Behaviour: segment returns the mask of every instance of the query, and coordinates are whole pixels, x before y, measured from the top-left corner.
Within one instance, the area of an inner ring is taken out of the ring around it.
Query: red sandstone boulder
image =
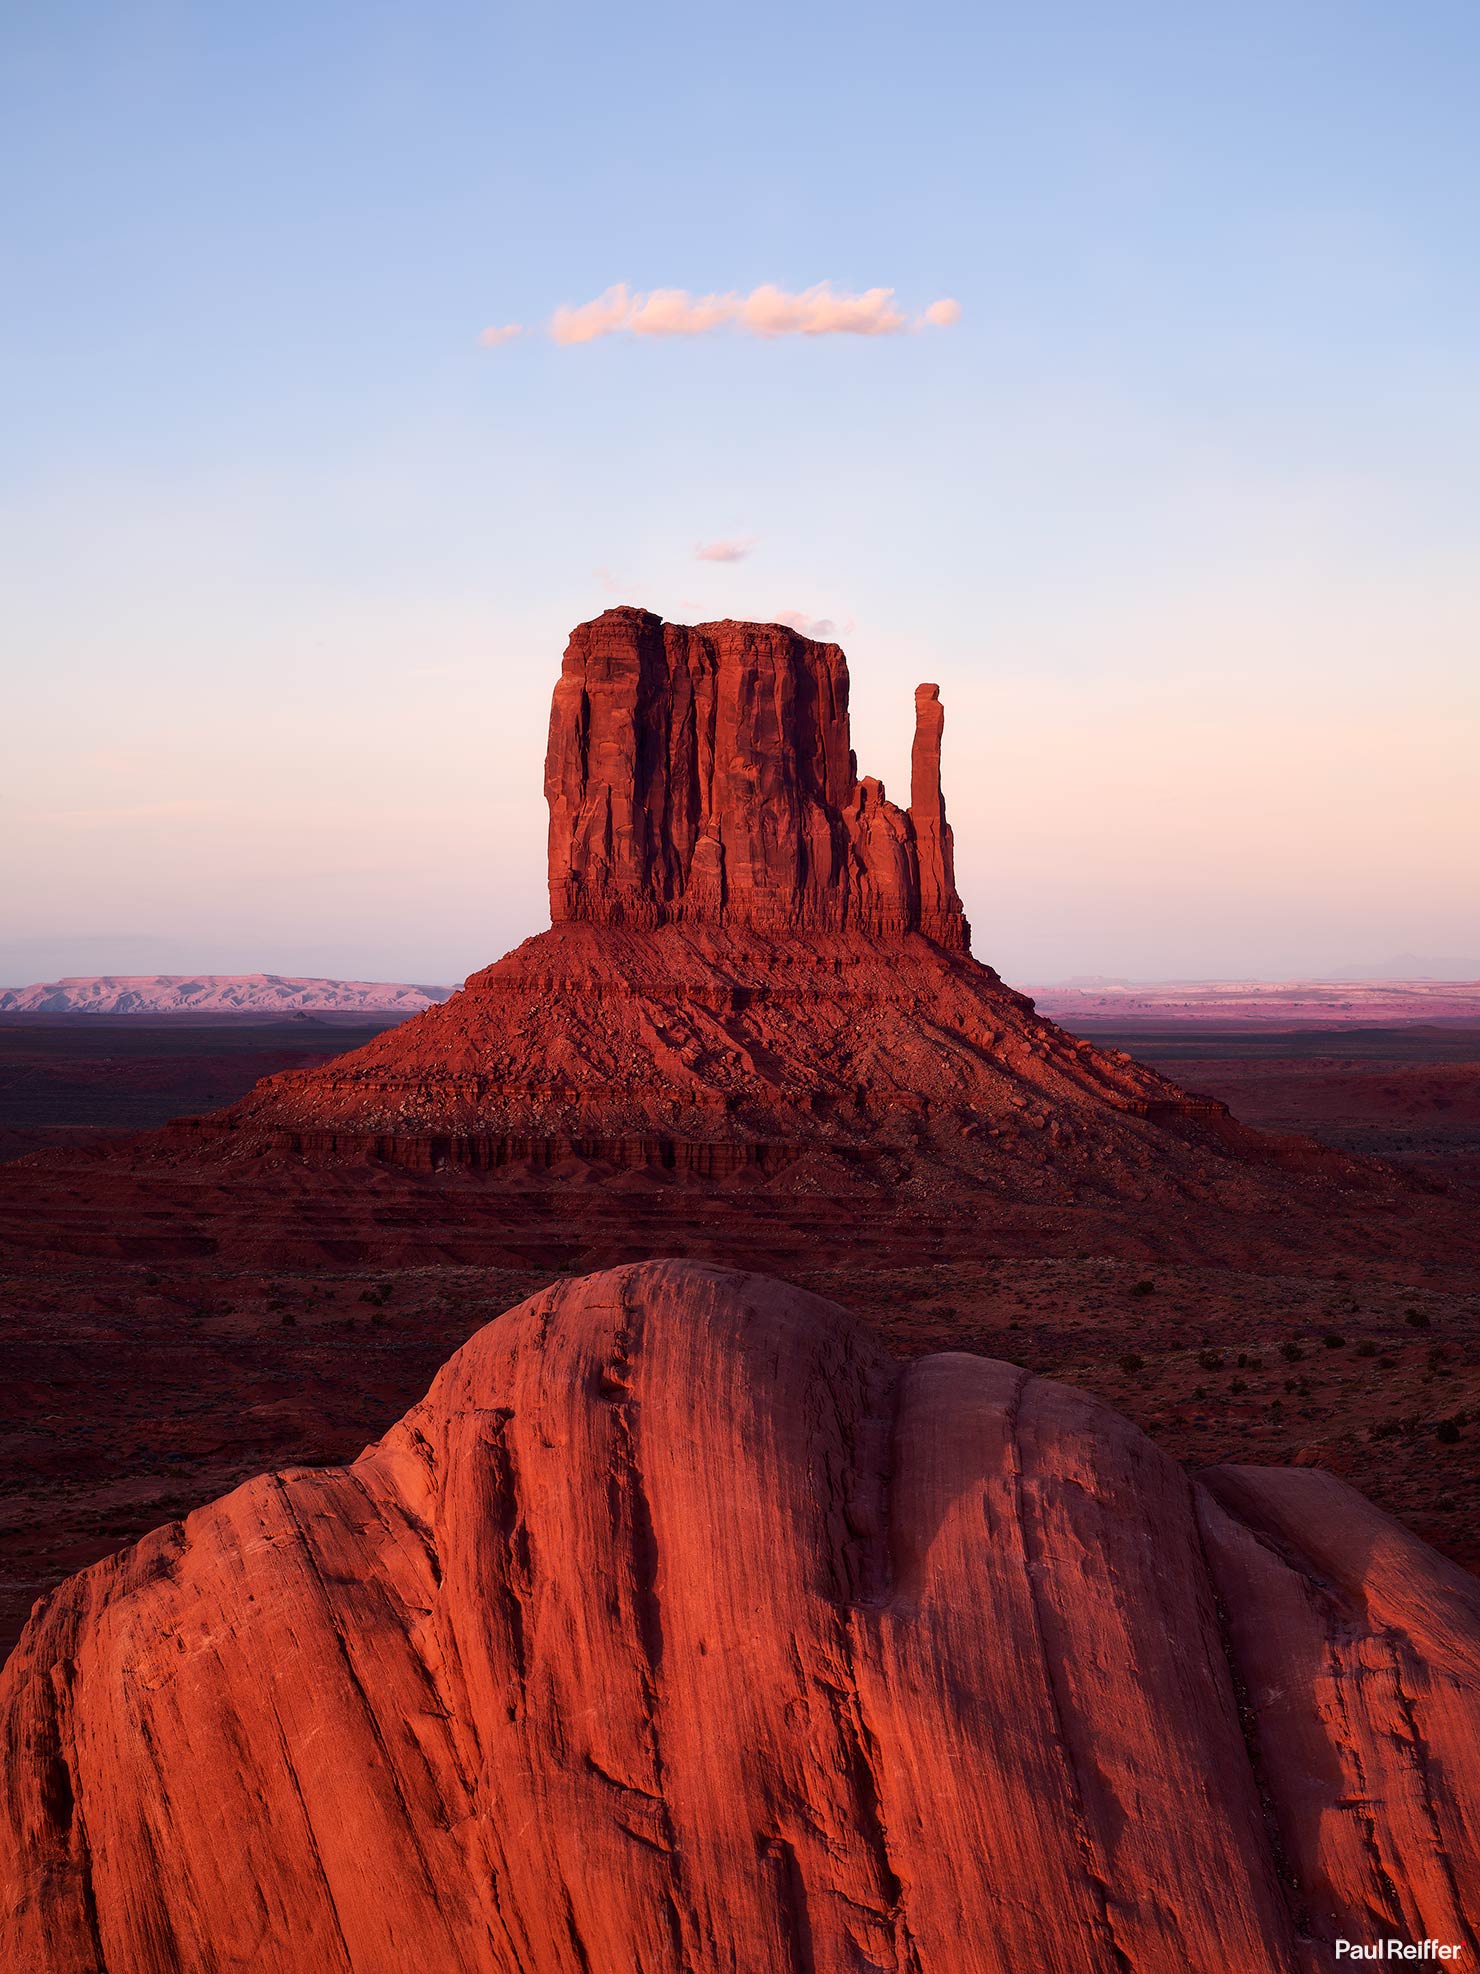
[[[40,1605],[0,1684],[7,1785],[0,1835],[0,1965],[65,1974],[497,1970],[497,1974],[859,1974],[1183,1973],[1329,1969],[1336,1937],[1474,1940],[1480,1904],[1480,1590],[1330,1476],[1231,1468],[1194,1481],[1122,1419],[1071,1390],[974,1356],[893,1361],[836,1307],[764,1278],[658,1262],[557,1286],[487,1327],[449,1361],[423,1403],[348,1469],[268,1475],[71,1580]]]

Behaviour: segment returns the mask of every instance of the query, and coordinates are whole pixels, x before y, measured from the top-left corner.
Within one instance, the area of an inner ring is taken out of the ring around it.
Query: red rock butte
[[[275,1145],[301,1155],[505,1169],[650,1166],[708,1179],[820,1159],[870,1161],[890,1154],[934,1175],[949,1171],[1007,1194],[1075,1198],[1218,1187],[1232,1167],[1271,1162],[1270,1144],[1124,1054],[1102,1051],[1056,1027],[970,954],[941,782],[943,708],[934,684],[915,689],[911,806],[897,808],[876,779],[858,774],[850,738],[845,655],[781,626],[725,622],[687,628],[623,607],[574,630],[554,692],[545,773],[552,924],[437,1006],[323,1067],[271,1077],[231,1110],[183,1124],[175,1139],[198,1150],[253,1152]]]
[[[1470,1578],[1329,1474],[1220,1466],[1195,1477],[1096,1400],[1002,1362],[954,1354],[897,1362],[834,1304],[755,1275],[666,1261],[557,1284],[484,1328],[450,1359],[421,1403],[348,1468],[265,1475],[70,1579],[41,1602],[0,1681],[7,1787],[0,1808],[0,1965],[55,1974],[629,1974],[1126,1974],[1319,1974],[1341,1940],[1438,1939],[1475,1951],[1480,1905],[1480,1594]]]
[[[965,951],[970,937],[954,885],[953,846],[941,792],[940,763],[943,714],[936,685],[917,688],[910,809],[898,809],[875,777],[859,777],[850,739],[848,665],[838,645],[809,640],[784,627],[727,621],[690,628],[665,623],[650,613],[625,607],[574,631],[554,693],[544,785],[550,812],[549,875],[552,921],[647,928],[672,923],[750,926],[770,932],[856,931],[881,939],[918,931],[941,946]]]

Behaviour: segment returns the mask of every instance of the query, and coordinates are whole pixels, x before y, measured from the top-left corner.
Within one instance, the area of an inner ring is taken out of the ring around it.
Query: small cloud
[[[812,336],[845,335],[878,336],[902,333],[912,326],[890,287],[876,287],[857,293],[836,290],[823,281],[799,292],[789,292],[773,284],[762,284],[745,295],[735,291],[694,296],[682,288],[634,292],[619,282],[588,303],[557,307],[548,326],[550,337],[561,346],[584,344],[612,334],[664,337],[694,337],[726,328],[767,339],[791,335]],[[945,298],[928,305],[918,322],[945,327],[959,319],[959,304]]]
[[[593,571],[594,576],[604,592],[615,595],[625,594],[627,587],[625,581],[605,567],[599,567]]]
[[[812,618],[801,612],[785,611],[777,614],[774,620],[792,629],[802,636],[815,640],[830,641],[837,635],[837,624],[830,618]]]
[[[742,538],[697,544],[694,551],[695,558],[704,562],[733,563],[742,560],[756,545],[755,538]]]
[[[502,325],[486,327],[480,334],[479,341],[484,348],[495,348],[503,346],[523,333],[522,324],[510,323]]]

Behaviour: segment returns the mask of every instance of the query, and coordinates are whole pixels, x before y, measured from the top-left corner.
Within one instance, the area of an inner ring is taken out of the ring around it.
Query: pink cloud
[[[694,551],[696,559],[707,562],[732,563],[743,559],[755,546],[754,538],[730,539],[697,544]]]
[[[895,290],[878,286],[856,294],[836,290],[823,281],[795,294],[766,283],[743,295],[733,291],[695,296],[683,289],[659,289],[637,294],[620,282],[586,304],[556,308],[548,330],[555,343],[568,347],[618,333],[640,336],[697,336],[728,328],[767,339],[789,335],[818,336],[842,334],[872,336],[899,334],[913,326],[895,301]],[[918,322],[947,327],[960,318],[959,305],[946,297],[928,305]]]
[[[795,630],[799,634],[813,640],[830,641],[836,636],[837,624],[830,618],[811,618],[800,612],[786,611],[777,614],[775,621]]]
[[[482,346],[488,348],[497,348],[511,341],[523,333],[522,324],[510,323],[502,325],[486,327],[480,334],[479,341]]]

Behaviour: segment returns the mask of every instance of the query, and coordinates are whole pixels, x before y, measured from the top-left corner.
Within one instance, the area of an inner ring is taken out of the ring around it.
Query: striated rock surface
[[[850,742],[847,665],[840,647],[807,639],[786,627],[729,621],[689,627],[665,623],[649,612],[614,609],[573,632],[553,698],[546,768],[552,920],[635,927],[691,922],[891,936],[922,929],[940,945],[964,950],[969,934],[954,887],[951,840],[940,791],[942,712],[934,686],[917,692],[911,807],[907,812],[888,802],[877,778],[859,778]]]
[[[270,1474],[69,1581],[39,1607],[0,1684],[7,1789],[0,1832],[0,1964],[72,1974],[489,1970],[489,1974],[859,1974],[1125,1974],[1310,1974],[1333,1965],[1335,1939],[1436,1938],[1474,1949],[1480,1909],[1480,1590],[1329,1475],[1236,1467],[1191,1478],[1112,1411],[1071,1390],[975,1356],[891,1360],[837,1307],[775,1282],[689,1263],[651,1263],[556,1286],[486,1327],[449,1361],[420,1405],[348,1469]]]

